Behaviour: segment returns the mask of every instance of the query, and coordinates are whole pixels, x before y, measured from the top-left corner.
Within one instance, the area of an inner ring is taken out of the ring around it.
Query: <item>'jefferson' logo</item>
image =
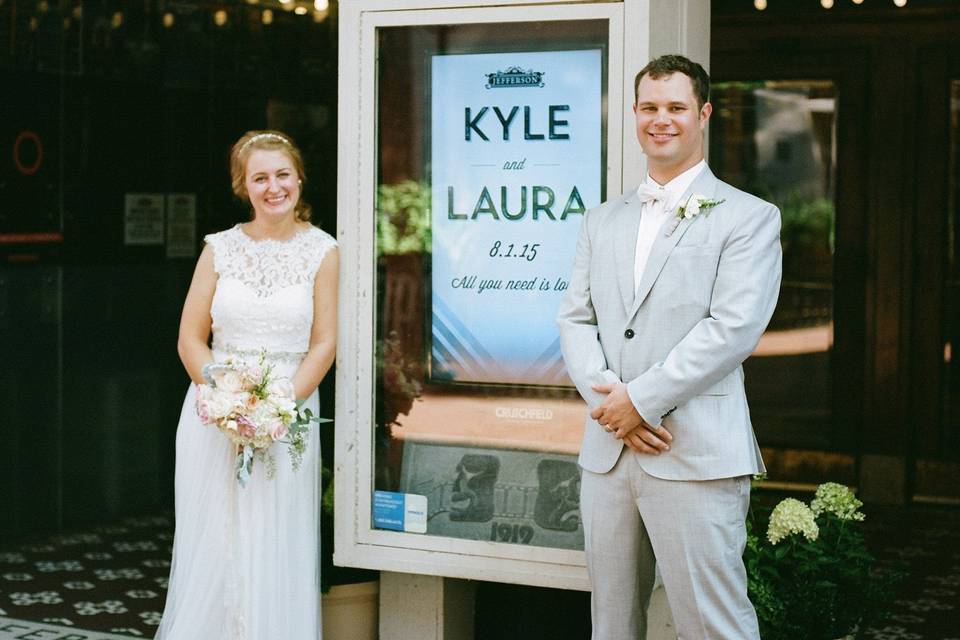
[[[504,71],[500,71],[486,74],[488,83],[484,86],[488,89],[497,88],[528,87],[544,87],[543,77],[545,72],[529,70],[524,70],[519,67],[513,66]]]

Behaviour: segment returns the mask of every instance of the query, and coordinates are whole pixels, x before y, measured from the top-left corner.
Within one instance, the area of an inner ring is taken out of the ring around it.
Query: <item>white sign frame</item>
[[[627,80],[624,68],[624,4],[617,2],[567,2],[545,5],[519,0],[508,6],[483,0],[473,3],[485,7],[449,8],[462,3],[446,0],[418,2],[370,0],[341,3],[339,114],[338,225],[341,267],[336,411],[335,494],[336,500],[334,562],[338,565],[411,573],[585,590],[589,588],[583,552],[506,543],[431,536],[374,529],[371,524],[372,483],[374,462],[373,433],[375,285],[376,97],[376,30],[381,27],[445,24],[495,23],[604,19],[608,21],[607,133],[607,198],[622,191],[624,122],[628,115],[625,87],[632,89],[632,72]]]

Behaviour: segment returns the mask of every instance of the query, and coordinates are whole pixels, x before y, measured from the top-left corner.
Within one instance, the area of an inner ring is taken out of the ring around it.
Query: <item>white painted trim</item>
[[[389,3],[391,11],[377,11],[384,3],[373,0],[369,2],[342,2],[340,15],[339,122],[338,217],[341,248],[341,283],[337,380],[336,497],[335,562],[341,565],[451,577],[503,581],[587,590],[584,552],[374,530],[370,525],[373,467],[373,361],[375,292],[375,234],[374,230],[376,86],[376,29],[383,26],[600,19],[609,20],[608,86],[607,167],[608,197],[620,193],[620,153],[622,94],[622,3],[558,3],[547,6],[517,1],[516,6],[479,2],[483,7],[435,9],[457,3],[419,2],[417,11],[400,11],[396,2]]]

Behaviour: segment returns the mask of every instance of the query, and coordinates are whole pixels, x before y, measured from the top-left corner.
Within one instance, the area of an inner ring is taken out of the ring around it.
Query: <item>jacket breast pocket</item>
[[[720,253],[720,247],[715,245],[702,245],[704,246],[675,247],[669,255],[657,284],[669,290],[672,299],[677,305],[694,304],[705,308],[709,306],[715,280]]]

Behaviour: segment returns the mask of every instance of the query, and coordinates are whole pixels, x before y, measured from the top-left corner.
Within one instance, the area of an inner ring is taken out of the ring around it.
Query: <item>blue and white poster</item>
[[[549,385],[571,385],[563,364],[555,315],[568,283],[578,231],[586,210],[600,203],[602,179],[602,50],[583,50],[482,54],[435,55],[432,59],[431,173],[432,189],[432,325],[431,378],[436,381]]]

